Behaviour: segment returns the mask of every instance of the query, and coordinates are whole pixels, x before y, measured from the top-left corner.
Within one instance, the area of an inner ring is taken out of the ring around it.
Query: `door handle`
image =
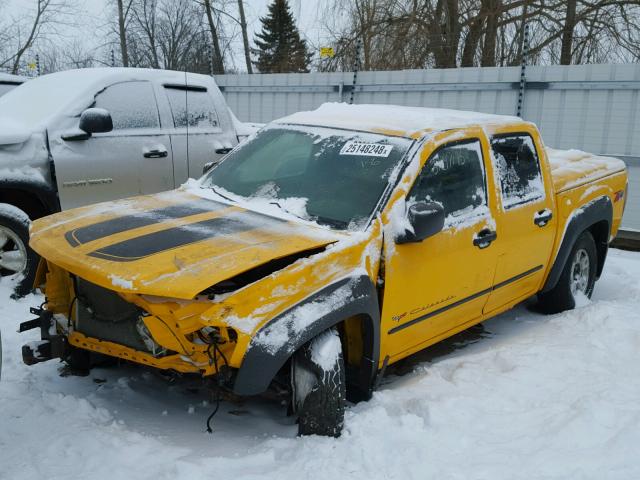
[[[146,158],[160,158],[167,157],[168,155],[168,151],[166,150],[157,149],[154,149],[150,150],[145,150],[142,155]]]
[[[223,148],[221,148],[215,149],[215,153],[218,154],[226,154],[232,151],[233,148],[227,147]]]
[[[486,228],[478,232],[474,236],[473,241],[473,245],[481,249],[487,248],[491,243],[497,239],[497,232],[493,231],[488,228]]]
[[[548,209],[544,209],[539,211],[534,214],[534,222],[537,226],[542,227],[548,224],[551,219],[553,218],[553,214],[551,210]]]

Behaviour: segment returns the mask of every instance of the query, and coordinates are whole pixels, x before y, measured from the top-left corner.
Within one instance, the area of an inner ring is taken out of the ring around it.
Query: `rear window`
[[[491,141],[491,145],[499,178],[501,190],[503,207],[507,209],[514,206],[531,202],[543,198],[545,193],[539,162],[533,140],[528,134],[510,134],[493,137]]]
[[[219,121],[213,100],[211,96],[206,90],[182,89],[170,87],[165,87],[165,91],[168,97],[172,113],[175,128],[183,128],[187,126],[187,122],[190,128],[210,129],[219,127]]]

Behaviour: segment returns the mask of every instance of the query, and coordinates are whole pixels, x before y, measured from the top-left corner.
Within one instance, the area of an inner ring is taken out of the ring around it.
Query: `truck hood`
[[[30,246],[46,260],[93,283],[115,291],[185,299],[191,299],[209,287],[272,261],[311,252],[342,239],[342,234],[304,223],[290,221],[205,198],[180,190],[153,195],[138,197],[66,211],[32,222]]]
[[[32,130],[20,123],[9,119],[9,118],[0,117],[0,145],[5,145],[20,144],[26,142],[31,136]]]

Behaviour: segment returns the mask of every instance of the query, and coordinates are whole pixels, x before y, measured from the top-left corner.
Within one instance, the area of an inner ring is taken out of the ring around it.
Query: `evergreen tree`
[[[295,24],[294,19],[287,0],[275,0],[270,4],[267,16],[260,19],[262,23],[262,31],[256,35],[255,42],[258,48],[252,51],[258,56],[258,60],[254,63],[261,73],[284,73],[289,72],[300,73],[309,71],[308,66],[312,56],[308,51],[305,40],[301,39],[299,32]]]

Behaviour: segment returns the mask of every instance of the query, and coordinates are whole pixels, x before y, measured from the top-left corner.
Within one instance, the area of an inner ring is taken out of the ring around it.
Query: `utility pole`
[[[523,28],[523,33],[521,62],[520,79],[518,95],[517,107],[516,112],[516,116],[521,117],[523,111],[525,90],[526,86],[526,65],[529,46],[529,41],[528,37],[529,33],[529,28],[528,23],[524,23]]]
[[[352,86],[350,96],[349,104],[354,104],[354,98],[355,90],[357,82],[357,76],[360,65],[361,40],[359,37],[356,42],[355,53],[354,66],[353,70],[354,72]]]

